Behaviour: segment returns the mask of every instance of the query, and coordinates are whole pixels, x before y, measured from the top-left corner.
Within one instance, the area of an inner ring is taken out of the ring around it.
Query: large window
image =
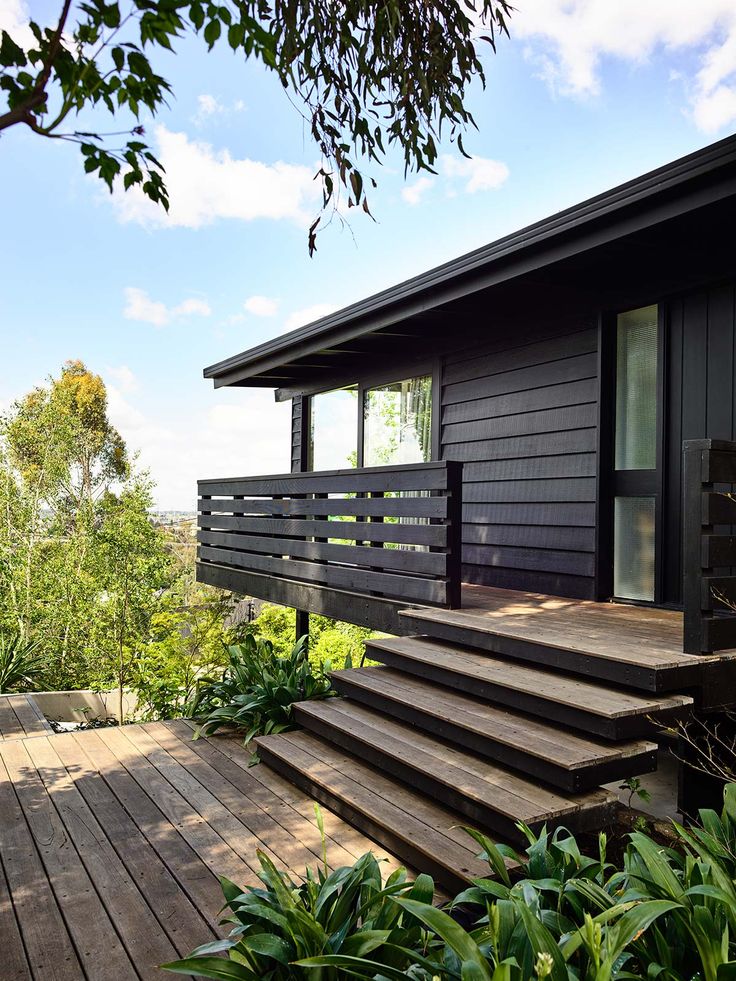
[[[311,470],[329,470],[361,466],[387,466],[431,461],[432,455],[432,375],[424,375],[374,386],[354,386],[315,395],[311,399],[310,454]]]
[[[432,380],[430,374],[366,389],[364,393],[363,404],[363,465],[374,466],[423,462],[431,461],[432,449]]]
[[[311,467],[315,470],[328,470],[349,468],[357,466],[358,396],[357,387],[353,387],[315,395],[312,399],[311,430]]]

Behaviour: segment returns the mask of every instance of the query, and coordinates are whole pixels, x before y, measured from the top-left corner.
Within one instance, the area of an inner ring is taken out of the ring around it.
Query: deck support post
[[[295,641],[299,641],[300,638],[304,636],[309,636],[309,614],[307,611],[296,609],[295,634]]]

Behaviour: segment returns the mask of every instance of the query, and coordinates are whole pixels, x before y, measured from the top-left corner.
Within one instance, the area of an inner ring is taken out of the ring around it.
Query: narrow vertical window
[[[645,601],[655,601],[655,592],[657,445],[658,310],[656,304],[619,314],[617,320],[617,357],[615,435],[614,555],[614,596]]]

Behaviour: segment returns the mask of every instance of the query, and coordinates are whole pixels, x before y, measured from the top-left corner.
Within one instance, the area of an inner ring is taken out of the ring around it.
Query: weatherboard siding
[[[441,412],[441,458],[463,461],[463,581],[592,599],[594,593],[597,379],[597,329],[591,325],[568,323],[549,330],[547,337],[526,340],[517,333],[513,345],[508,335],[445,357],[443,366]]]

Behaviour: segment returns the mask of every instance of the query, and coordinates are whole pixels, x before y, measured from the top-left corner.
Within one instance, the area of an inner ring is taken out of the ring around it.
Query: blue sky
[[[335,309],[733,132],[736,119],[736,11],[732,0],[525,0],[517,0],[511,40],[502,40],[497,57],[486,54],[488,86],[471,92],[471,105],[480,129],[465,139],[475,161],[468,165],[447,145],[436,179],[405,178],[395,160],[374,174],[380,183],[370,202],[377,223],[357,214],[343,230],[336,223],[320,235],[316,257],[308,258],[305,231],[316,209],[312,179],[318,158],[299,117],[272,77],[223,50],[207,55],[199,42],[188,40],[159,66],[173,84],[176,99],[146,130],[166,163],[172,199],[171,219],[155,213],[136,197],[110,196],[97,180],[84,176],[74,147],[47,143],[22,130],[5,133],[0,142],[0,226],[2,230],[0,405],[4,407],[72,358],[82,359],[108,382],[112,418],[158,483],[158,505],[167,508],[192,508],[197,478],[288,470],[288,407],[275,405],[269,391],[215,390],[200,375],[204,366]],[[0,27],[18,27],[30,11],[41,20],[55,9],[53,4],[0,0]]]

